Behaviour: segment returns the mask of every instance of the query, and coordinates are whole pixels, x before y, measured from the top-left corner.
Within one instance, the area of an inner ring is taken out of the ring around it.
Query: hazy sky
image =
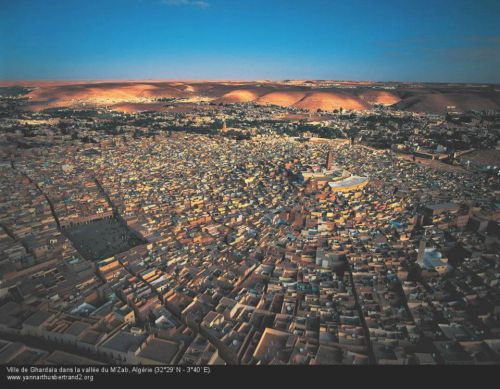
[[[500,0],[421,0],[417,1],[387,0],[122,0],[0,0],[0,79],[190,79],[328,79],[475,82],[500,82]]]

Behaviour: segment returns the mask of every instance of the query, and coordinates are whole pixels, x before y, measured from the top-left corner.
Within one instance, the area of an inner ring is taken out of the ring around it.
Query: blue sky
[[[417,1],[389,0],[133,0],[0,0],[0,79],[52,79],[56,80],[87,79],[320,79],[473,82],[500,82],[500,0],[421,0]]]

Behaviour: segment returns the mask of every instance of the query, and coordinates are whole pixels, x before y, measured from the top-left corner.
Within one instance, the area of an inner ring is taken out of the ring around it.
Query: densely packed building
[[[99,122],[64,119],[72,126],[86,128],[77,138],[68,134],[24,136],[18,133],[3,133],[0,180],[0,246],[0,362],[5,363],[55,363],[64,359],[80,363],[240,364],[375,364],[500,363],[500,321],[499,194],[497,177],[433,157],[430,164],[392,148],[380,149],[349,139],[292,137],[275,131],[240,131],[248,136],[242,139],[219,132],[195,133],[156,128],[147,136],[131,135],[126,128],[118,135],[99,132]],[[23,148],[14,140],[21,138],[29,145]],[[50,137],[50,148],[40,142]],[[272,116],[273,108],[261,108]]]

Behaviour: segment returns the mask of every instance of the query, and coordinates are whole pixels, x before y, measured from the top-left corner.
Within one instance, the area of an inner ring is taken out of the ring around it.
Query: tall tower
[[[227,132],[227,127],[225,118],[223,121],[222,132]]]
[[[326,164],[326,170],[332,170],[333,166],[333,153],[331,149],[329,149]]]
[[[426,245],[426,241],[425,234],[421,239],[419,243],[417,259],[417,262],[418,264],[422,264],[425,252]]]
[[[419,245],[417,259],[417,263],[421,265],[423,264],[423,260],[425,252],[427,235],[427,228],[426,230],[424,226],[424,233],[419,242]]]

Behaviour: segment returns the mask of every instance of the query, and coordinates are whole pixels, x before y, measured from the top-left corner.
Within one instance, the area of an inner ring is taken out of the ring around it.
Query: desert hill
[[[28,86],[34,89],[26,95],[29,99],[28,109],[41,110],[54,107],[78,106],[84,103],[87,106],[109,106],[131,112],[138,106],[142,110],[161,110],[165,107],[158,101],[166,99],[188,102],[206,101],[219,104],[252,103],[260,105],[274,105],[304,109],[311,111],[321,110],[330,111],[341,108],[352,110],[365,110],[379,104],[390,106],[403,110],[431,113],[444,113],[451,107],[458,111],[500,109],[500,87],[495,85],[400,83],[320,81],[283,81],[279,82],[265,81],[248,82],[226,81],[151,81],[86,81],[56,82],[52,81],[34,82],[0,82],[0,86]]]
[[[448,110],[464,111],[471,110],[482,110],[499,109],[500,103],[499,98],[488,94],[483,95],[476,93],[425,93],[407,97],[394,106],[398,109],[417,112],[436,113],[442,113]]]
[[[285,91],[281,92],[272,92],[264,95],[260,97],[257,101],[258,104],[267,105],[272,104],[270,105],[275,105],[287,107],[295,104],[302,100],[306,95],[304,92],[296,91],[290,91],[286,92]]]
[[[353,94],[349,94],[344,92],[312,92],[300,101],[294,104],[294,107],[306,109],[311,111],[319,109],[329,111],[341,108],[352,110],[360,110],[369,109],[371,106]]]
[[[402,100],[397,94],[386,91],[374,90],[367,90],[360,93],[358,96],[369,104],[373,104],[392,105],[397,103]]]
[[[217,102],[228,103],[238,103],[251,102],[257,100],[258,95],[255,91],[243,89],[238,89],[226,93],[216,100]]]

